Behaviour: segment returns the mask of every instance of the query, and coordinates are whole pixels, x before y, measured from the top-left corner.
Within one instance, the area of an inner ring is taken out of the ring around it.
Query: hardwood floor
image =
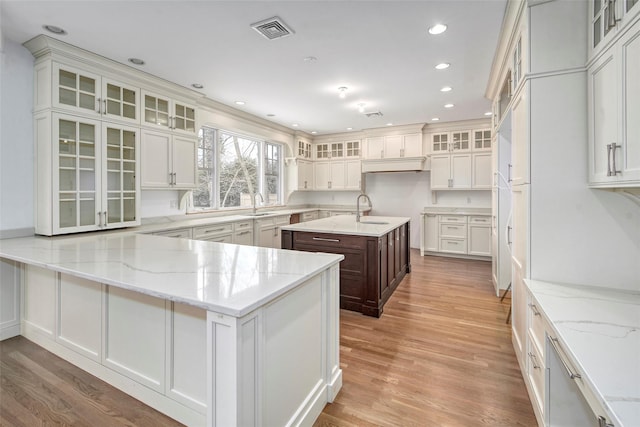
[[[346,311],[341,312],[341,364],[343,371],[343,387],[334,402],[326,407],[314,426],[537,426],[535,418],[511,343],[510,325],[505,324],[510,302],[507,298],[503,303],[495,295],[491,279],[491,264],[483,261],[473,261],[436,257],[422,257],[412,249],[412,273],[406,277],[386,304],[381,318],[377,319]]]
[[[536,422],[511,345],[510,325],[505,324],[510,301],[500,302],[493,292],[490,263],[434,257],[422,257],[412,249],[412,273],[407,275],[385,306],[383,316],[378,319],[343,310],[341,314],[341,365],[343,369],[343,387],[334,402],[326,407],[314,426],[535,426]],[[0,426],[15,427],[41,425],[112,426],[179,426],[179,424],[21,337],[0,341]]]

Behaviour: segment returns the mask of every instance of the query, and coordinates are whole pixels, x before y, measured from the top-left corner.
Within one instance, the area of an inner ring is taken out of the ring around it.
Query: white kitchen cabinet
[[[286,158],[286,165],[288,169],[287,174],[287,185],[288,191],[297,191],[314,190],[314,172],[313,167],[314,163],[312,161],[300,158]]]
[[[450,150],[453,152],[466,152],[471,151],[471,131],[451,131],[451,137]]]
[[[233,243],[233,224],[231,223],[215,224],[214,224],[192,228],[192,238],[196,240],[201,240],[222,243]]]
[[[196,123],[196,107],[180,100],[172,99],[167,96],[142,90],[142,97],[143,103],[142,125],[156,128],[157,129],[179,133],[192,136],[196,136],[197,132]]]
[[[438,242],[439,238],[438,231],[438,216],[435,214],[423,214],[423,229],[421,235],[421,255],[424,256],[426,251],[430,251],[434,252],[438,251]]]
[[[296,155],[298,158],[305,159],[311,159],[312,155],[312,151],[311,150],[312,144],[309,142],[302,140],[298,140],[297,145],[297,151]]]
[[[232,243],[242,245],[253,246],[253,220],[246,220],[244,221],[233,222],[233,232]]]
[[[331,161],[329,162],[317,162],[313,164],[314,176],[314,189],[319,190],[344,190],[346,184],[345,161]]]
[[[140,89],[132,85],[120,82],[89,71],[84,70],[64,64],[46,62],[35,68],[35,111],[45,108],[54,108],[82,115],[91,118],[96,118],[113,121],[120,121],[132,124],[139,124],[139,109]]]
[[[360,158],[361,154],[361,144],[360,140],[352,140],[350,141],[346,141],[344,142],[345,150],[345,158]]]
[[[530,108],[528,104],[530,83],[527,81],[514,100],[512,106],[512,158],[507,179],[512,185],[530,184],[530,129],[529,124]]]
[[[473,151],[491,150],[492,146],[491,142],[492,140],[492,134],[490,129],[484,129],[480,130],[473,130]]]
[[[492,188],[492,157],[490,152],[474,153],[472,155],[472,176],[471,187],[474,189],[486,189],[488,190]]]
[[[431,150],[432,153],[446,153],[450,151],[449,144],[449,133],[437,133],[432,135]]]
[[[181,229],[177,229],[164,231],[154,232],[153,235],[157,235],[162,236],[174,238],[184,238],[191,239],[192,237],[192,229],[190,228],[183,228]]]
[[[431,158],[431,190],[452,189],[468,189],[472,188],[471,182],[472,172],[472,154],[469,153],[465,154],[449,154],[433,155]]]
[[[640,21],[633,26],[610,48],[603,52],[602,56],[589,67],[588,78],[589,122],[589,184],[595,187],[640,187],[640,125],[637,118],[640,113],[640,81],[637,77],[640,72]]]
[[[439,215],[438,227],[439,233],[439,252],[457,254],[463,255],[467,253],[467,217],[462,215]]]
[[[420,157],[423,155],[422,142],[422,133],[411,133],[408,134],[381,136],[370,137],[366,139],[367,145],[366,159],[393,159],[413,157]]]
[[[300,215],[300,218],[301,222],[305,222],[315,220],[319,218],[319,211],[311,211],[309,212],[305,212]]]
[[[599,51],[606,48],[615,38],[625,31],[628,26],[633,22],[636,15],[640,12],[640,8],[638,0],[629,0],[607,1],[591,0],[589,10],[590,21],[588,26],[590,39],[589,47],[591,56],[597,55]]]
[[[139,225],[139,128],[58,113],[43,112],[35,116],[37,161],[36,180],[39,189],[36,200],[36,234],[52,235]]]
[[[345,184],[344,188],[347,190],[360,190],[362,186],[361,160],[347,160],[344,162],[345,176]]]
[[[20,283],[21,273],[21,269],[20,264],[6,259],[0,259],[0,341],[16,336],[20,335],[21,309],[21,287]]]
[[[290,215],[285,215],[269,218],[262,218],[255,220],[255,233],[257,240],[255,246],[277,248],[281,248],[281,232],[280,228],[282,225],[289,224],[290,220]]]
[[[173,134],[166,132],[160,132],[143,129],[141,141],[141,154],[142,158],[141,173],[141,187],[147,189],[191,189],[196,187],[196,161],[197,143],[196,139]]]
[[[491,256],[491,217],[487,216],[469,216],[468,221],[468,255]]]

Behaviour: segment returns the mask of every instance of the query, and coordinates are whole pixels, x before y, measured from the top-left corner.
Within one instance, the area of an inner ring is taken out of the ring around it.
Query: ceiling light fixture
[[[313,62],[317,61],[318,58],[314,56],[308,56],[304,58],[303,57],[303,61],[308,62]]]
[[[445,86],[440,89],[441,92],[448,92],[452,90],[452,87],[448,86]]]
[[[315,134],[313,135],[317,134],[317,131],[311,131],[311,134]]]
[[[450,64],[451,63],[440,63],[435,66],[436,69],[441,70],[449,68]]]
[[[360,113],[364,113],[365,109],[366,108],[364,108],[366,104],[364,103],[358,103],[357,106],[358,104],[358,109]]]
[[[387,123],[386,126],[393,126],[393,123]]]
[[[447,25],[441,24],[436,24],[428,29],[428,32],[433,35],[437,35],[442,33],[446,31],[447,29]]]
[[[352,127],[348,127],[347,126],[346,130],[350,131],[354,129]]]
[[[293,123],[292,126],[293,127],[297,127],[300,126],[296,123]]]
[[[483,114],[486,116],[491,116],[493,113],[490,111],[486,112]]]
[[[145,61],[141,59],[137,58],[129,58],[128,61],[129,62],[135,65],[141,66],[145,64]]]
[[[454,104],[448,103],[450,104],[446,104],[445,103],[444,108],[453,108],[454,106]]]
[[[196,89],[203,89],[204,86],[202,84],[198,83],[193,83],[191,86]]]
[[[52,25],[43,25],[43,28],[48,31],[54,34],[59,35],[66,35],[67,33],[63,28]]]
[[[235,100],[235,104],[240,106],[245,105],[245,102],[240,100],[236,101]]]
[[[430,120],[434,121],[438,121],[441,120],[437,117],[435,117]]]
[[[348,89],[346,86],[342,86],[338,88],[339,93],[339,97],[342,99],[346,98],[346,93]]]

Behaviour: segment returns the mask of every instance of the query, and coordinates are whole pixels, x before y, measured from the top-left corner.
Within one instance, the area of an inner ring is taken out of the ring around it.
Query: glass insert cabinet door
[[[138,121],[139,90],[137,89],[115,81],[109,81],[105,79],[102,87],[101,110],[104,115],[122,119],[134,123]]]
[[[70,67],[63,67],[56,65],[54,69],[55,80],[57,84],[54,90],[54,105],[58,107],[85,113],[89,112],[98,115],[100,112],[99,98],[100,84],[100,78],[98,75],[86,72]]]
[[[106,206],[103,206],[103,226],[108,227],[136,221],[138,201],[137,161],[139,148],[139,136],[138,129],[111,125],[103,125],[103,141],[105,165],[102,176],[105,187]]]
[[[54,167],[54,227],[59,232],[84,231],[94,229],[98,226],[99,220],[98,216],[101,204],[99,191],[101,187],[99,169],[100,162],[99,137],[100,122],[88,119],[79,119],[72,116],[62,116],[54,115],[54,140],[57,163],[57,172]]]

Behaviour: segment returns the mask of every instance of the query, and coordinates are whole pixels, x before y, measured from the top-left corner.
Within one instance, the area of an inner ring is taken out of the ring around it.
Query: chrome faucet
[[[369,204],[370,207],[372,207],[372,203],[369,197],[369,196],[364,193],[362,193],[358,195],[356,203],[357,207],[356,216],[356,222],[360,222],[360,198],[363,197],[366,199]]]
[[[253,206],[253,214],[255,215],[257,210],[256,201],[256,196],[259,196],[262,203],[264,204],[264,200],[262,195],[258,192],[259,193],[255,193],[252,198]]]

